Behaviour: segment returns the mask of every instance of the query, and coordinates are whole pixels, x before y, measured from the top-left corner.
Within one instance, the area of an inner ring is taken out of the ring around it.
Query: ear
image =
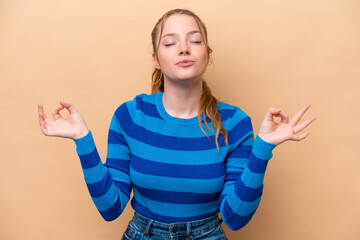
[[[152,54],[152,55],[155,67],[158,69],[160,69],[160,65],[158,61],[157,57],[155,53]]]

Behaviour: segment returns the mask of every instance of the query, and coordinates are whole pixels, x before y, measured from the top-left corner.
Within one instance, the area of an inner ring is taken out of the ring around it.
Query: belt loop
[[[143,234],[146,235],[149,233],[149,228],[150,230],[151,225],[153,222],[153,220],[149,220],[147,223],[147,224],[144,230]]]
[[[191,223],[190,222],[187,222],[187,236],[191,236],[191,230],[192,232]]]

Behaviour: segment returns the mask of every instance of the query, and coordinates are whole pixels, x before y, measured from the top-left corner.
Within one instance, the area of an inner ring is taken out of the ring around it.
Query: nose
[[[180,51],[179,54],[180,55],[190,55],[190,51],[186,49],[184,49]]]
[[[180,48],[179,53],[180,56],[185,55],[190,55],[191,53],[189,48],[187,44],[182,44]]]

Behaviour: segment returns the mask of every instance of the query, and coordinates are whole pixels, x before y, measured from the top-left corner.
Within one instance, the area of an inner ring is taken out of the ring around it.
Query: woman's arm
[[[61,102],[60,106],[56,107],[53,113],[54,120],[47,118],[44,112],[42,105],[38,105],[39,117],[39,122],[42,132],[47,136],[52,136],[70,138],[74,140],[76,144],[76,150],[79,156],[83,170],[85,180],[90,194],[97,208],[105,220],[110,221],[115,219],[121,214],[130,198],[131,186],[129,171],[129,164],[130,152],[123,138],[121,129],[114,114],[110,127],[109,134],[108,152],[106,164],[103,164],[97,151],[93,137],[80,113],[76,110],[74,106],[69,103]],[[59,112],[64,109],[68,109],[69,114],[68,118],[63,118]]]
[[[231,229],[236,230],[240,229],[249,222],[259,205],[262,194],[265,171],[268,163],[272,156],[272,151],[276,145],[288,140],[295,140],[299,141],[307,137],[308,132],[296,137],[297,132],[298,133],[316,119],[312,118],[299,125],[299,121],[310,105],[306,105],[289,121],[287,116],[276,109],[270,108],[266,114],[264,120],[261,125],[258,135],[254,141],[250,118],[246,116],[241,121],[239,120],[229,133],[229,141],[233,141],[232,150],[228,155],[226,162],[226,177],[224,186],[219,203],[219,207],[223,220]],[[273,116],[282,118],[280,123],[274,123]]]

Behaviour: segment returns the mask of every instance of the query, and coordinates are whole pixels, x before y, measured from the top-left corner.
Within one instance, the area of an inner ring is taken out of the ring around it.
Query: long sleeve
[[[268,161],[271,159],[272,155],[271,151],[275,148],[275,145],[266,142],[257,136],[254,142],[254,139],[250,117],[246,116],[233,127],[229,132],[229,139],[231,151],[228,153],[226,161],[226,175],[224,187],[222,191],[219,203],[219,209],[223,219],[227,226],[233,230],[238,230],[246,225],[251,219],[259,205],[262,194],[263,186],[264,176]]]
[[[265,169],[268,161],[272,156],[271,150],[276,146],[265,142],[257,137],[255,142],[250,118],[240,108],[224,103],[220,104],[222,123],[229,133],[229,145],[225,144],[222,134],[219,138],[220,152],[217,148],[211,131],[204,127],[210,137],[210,142],[199,127],[197,118],[187,119],[175,118],[167,114],[162,103],[162,92],[150,95],[142,94],[123,104],[116,110],[112,119],[109,132],[107,157],[105,165],[100,159],[91,133],[81,139],[76,139],[77,151],[83,168],[85,179],[91,196],[97,208],[105,220],[113,220],[121,214],[129,200],[132,189],[134,194],[131,203],[133,209],[142,215],[151,219],[165,223],[184,222],[202,219],[212,216],[220,211],[224,221],[231,229],[236,230],[244,226],[251,218],[259,204],[260,200]]]
[[[108,138],[108,149],[106,162],[104,165],[100,158],[95,145],[93,137],[91,132],[82,138],[74,140],[76,144],[76,150],[79,156],[85,179],[89,192],[95,205],[102,216],[105,220],[110,221],[116,219],[123,211],[130,198],[131,188],[131,184],[129,172],[130,151],[123,137],[121,128],[114,113],[110,126]]]

